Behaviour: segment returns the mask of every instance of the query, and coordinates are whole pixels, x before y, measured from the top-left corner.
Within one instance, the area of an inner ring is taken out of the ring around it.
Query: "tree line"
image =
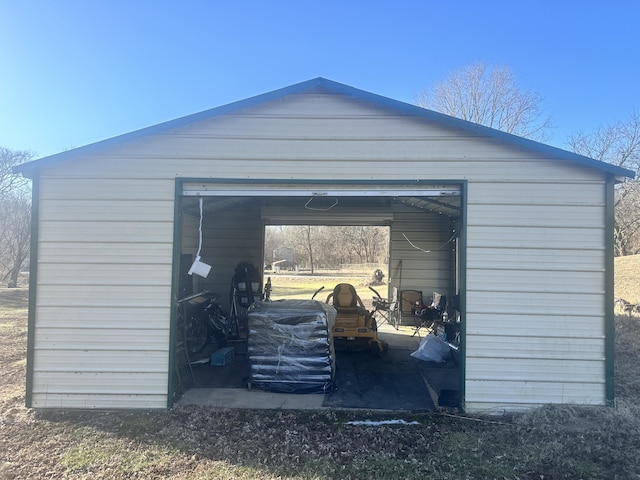
[[[8,287],[13,288],[17,286],[20,273],[29,257],[31,212],[30,184],[27,178],[12,173],[14,167],[32,159],[33,153],[26,151],[17,151],[0,146],[0,281]]]
[[[384,264],[388,262],[389,228],[380,226],[322,226],[297,225],[293,226],[268,226],[265,230],[265,262],[273,264],[281,260],[277,253],[281,246],[293,249],[295,266],[309,270],[313,274],[317,268],[333,268],[348,264]]]
[[[439,112],[510,133],[543,142],[551,128],[551,118],[541,110],[542,95],[538,91],[522,89],[510,67],[477,62],[453,72],[416,96],[416,104]],[[591,133],[575,133],[567,139],[565,148],[576,153],[634,171],[637,176],[632,179],[625,179],[616,186],[614,240],[615,256],[640,254],[640,115],[637,110],[632,110],[627,117],[604,124]],[[268,233],[266,253],[270,252],[277,243],[294,248],[297,261],[312,269],[318,266],[351,263],[375,263],[383,261],[387,254],[388,230],[381,227],[283,226]],[[24,268],[29,256],[30,234],[30,196],[28,180],[13,173],[13,167],[35,158],[33,153],[0,147],[0,281],[10,287],[17,286],[20,271]]]

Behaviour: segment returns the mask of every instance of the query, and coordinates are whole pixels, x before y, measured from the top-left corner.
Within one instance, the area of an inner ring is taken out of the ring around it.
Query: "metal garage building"
[[[205,287],[224,291],[238,261],[249,260],[262,265],[264,224],[390,225],[390,275],[392,286],[459,296],[462,325],[462,391],[465,410],[512,409],[550,403],[605,404],[613,399],[613,195],[615,182],[634,172],[320,78],[35,161],[16,169],[33,180],[33,225],[27,375],[27,405],[31,407],[132,408],[165,408],[173,404],[177,296],[185,265],[198,247],[199,199],[204,203],[202,260],[214,267]],[[308,202],[324,198],[336,199],[335,208],[308,209]]]

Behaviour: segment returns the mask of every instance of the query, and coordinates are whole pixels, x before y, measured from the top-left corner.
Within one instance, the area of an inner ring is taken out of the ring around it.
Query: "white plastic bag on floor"
[[[432,334],[429,334],[423,338],[417,350],[410,355],[420,360],[441,363],[445,361],[449,352],[449,345],[441,338]]]

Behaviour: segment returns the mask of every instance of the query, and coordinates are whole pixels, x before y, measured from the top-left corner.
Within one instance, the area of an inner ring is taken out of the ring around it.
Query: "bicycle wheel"
[[[196,317],[190,317],[187,321],[185,327],[187,351],[191,354],[195,354],[201,352],[207,344],[208,338],[208,327],[203,319]]]

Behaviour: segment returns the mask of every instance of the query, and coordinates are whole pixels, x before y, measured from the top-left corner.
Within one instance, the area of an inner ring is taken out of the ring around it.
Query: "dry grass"
[[[143,478],[202,479],[425,479],[625,479],[640,478],[640,381],[640,316],[618,315],[616,327],[616,408],[566,406],[546,406],[523,414],[486,417],[440,413],[384,415],[365,411],[323,411],[319,412],[224,410],[191,406],[156,412],[35,411],[24,409],[24,371],[27,289],[0,289],[0,367],[2,371],[0,397],[0,479],[120,479]],[[399,418],[418,424],[394,425],[350,425],[348,420],[369,420]],[[300,298],[306,298],[319,285],[310,279],[299,288]],[[297,288],[278,278],[273,291]],[[355,285],[362,297],[365,285]],[[616,273],[632,269],[624,264]],[[633,280],[626,280],[630,292]],[[324,277],[320,283],[332,284]]]
[[[270,275],[273,288],[271,296],[271,300],[288,299],[310,299],[320,288],[325,287],[315,296],[315,300],[326,301],[328,295],[332,292],[335,285],[342,282],[351,283],[355,288],[366,308],[371,308],[371,300],[375,294],[368,288],[371,279],[369,275],[352,273],[346,276],[340,276],[333,272],[328,272],[317,275],[304,275],[298,276],[282,274],[278,275]],[[387,297],[387,284],[374,287],[382,297]]]
[[[621,298],[631,303],[635,304],[640,303],[640,255],[633,255],[635,256],[618,257],[614,259],[615,279],[615,283],[614,294],[616,298]]]

